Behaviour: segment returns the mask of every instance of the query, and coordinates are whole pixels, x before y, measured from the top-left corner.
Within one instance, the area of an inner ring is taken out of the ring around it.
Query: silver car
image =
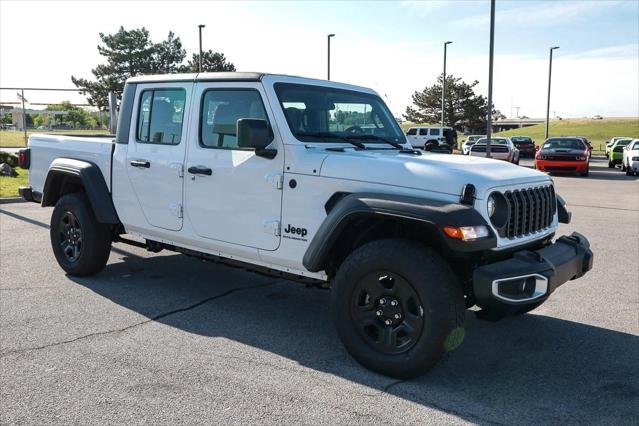
[[[507,161],[515,164],[519,164],[519,150],[517,149],[509,138],[499,137],[491,138],[491,158]],[[480,138],[475,144],[471,146],[469,155],[473,156],[484,157],[486,156],[486,150],[487,138]]]

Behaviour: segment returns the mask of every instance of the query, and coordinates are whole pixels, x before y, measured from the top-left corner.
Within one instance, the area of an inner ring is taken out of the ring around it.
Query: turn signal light
[[[487,227],[482,225],[482,226],[455,227],[451,226],[444,226],[443,231],[444,229],[445,234],[451,238],[458,239],[464,241],[476,240],[477,239],[487,237],[489,236],[489,231]]]

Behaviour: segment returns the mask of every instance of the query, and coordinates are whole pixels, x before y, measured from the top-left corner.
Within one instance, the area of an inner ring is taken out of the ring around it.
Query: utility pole
[[[548,85],[547,104],[546,117],[545,130],[545,134],[544,139],[547,139],[549,135],[549,116],[551,85],[552,68],[553,50],[558,49],[560,46],[555,46],[550,48],[549,55],[549,68]]]
[[[487,104],[488,111],[487,118],[487,128],[486,133],[487,137],[486,150],[486,157],[491,159],[491,147],[492,125],[492,97],[493,75],[494,40],[495,3],[495,0],[491,0],[490,36],[489,61],[488,95]]]
[[[198,72],[201,73],[202,71],[202,60],[203,55],[202,42],[202,28],[206,27],[204,26],[206,25],[200,24],[199,26],[198,24],[199,34],[199,65]]]
[[[444,126],[445,111],[444,113],[445,107],[445,101],[446,79],[446,69],[447,49],[447,45],[452,43],[452,41],[446,41],[444,44],[444,51],[443,70],[442,93],[442,100],[441,123],[442,130]]]
[[[22,91],[19,95],[20,98],[22,103],[22,125],[24,133],[24,146],[27,146],[28,144],[27,128],[26,123],[26,110],[25,106],[24,89],[19,89]]]
[[[330,75],[331,67],[331,38],[335,36],[335,34],[328,34],[327,37],[327,80],[331,79]]]
[[[520,108],[519,106],[515,106],[517,107],[513,107],[515,108],[517,112],[516,113],[516,118],[519,118],[519,112]]]

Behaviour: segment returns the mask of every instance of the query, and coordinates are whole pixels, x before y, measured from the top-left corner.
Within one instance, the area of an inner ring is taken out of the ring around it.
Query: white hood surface
[[[466,184],[474,184],[478,198],[482,198],[486,191],[494,187],[524,184],[536,184],[552,182],[548,176],[538,171],[499,160],[465,156],[424,152],[421,156],[409,154],[402,154],[395,150],[381,150],[359,151],[349,150],[342,153],[331,153],[324,161],[321,168],[320,175],[325,177],[355,180],[405,187],[454,195],[459,195]]]

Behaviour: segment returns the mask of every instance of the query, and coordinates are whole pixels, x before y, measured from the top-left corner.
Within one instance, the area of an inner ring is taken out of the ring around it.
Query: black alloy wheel
[[[76,216],[71,211],[66,211],[61,217],[58,229],[59,243],[63,253],[68,262],[76,262],[79,258],[81,254],[83,245],[82,236],[82,229]]]
[[[356,328],[361,337],[373,348],[382,353],[389,354],[399,354],[410,350],[418,341],[424,326],[424,310],[418,295],[409,282],[399,275],[384,271],[369,273],[355,285],[351,302],[351,317]]]

